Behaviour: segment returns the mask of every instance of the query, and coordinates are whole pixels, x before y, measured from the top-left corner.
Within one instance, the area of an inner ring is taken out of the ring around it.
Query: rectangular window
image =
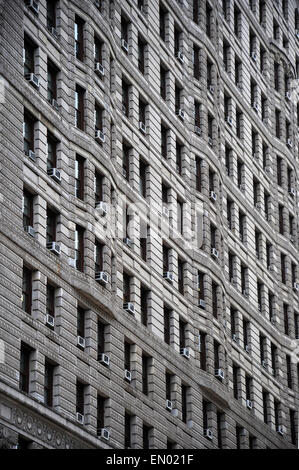
[[[85,311],[82,307],[78,307],[77,310],[77,336],[80,336],[81,338],[85,338]]]
[[[77,379],[76,388],[76,412],[84,416],[84,411],[85,405],[84,407],[85,395],[85,384],[84,384],[78,380]]]
[[[34,197],[31,193],[24,189],[23,196],[23,226],[25,230],[29,227],[33,227],[33,213]]]
[[[286,355],[287,374],[287,380],[288,388],[291,389],[293,388],[292,373],[291,357],[288,355]]]
[[[223,412],[217,411],[217,431],[218,447],[220,450],[223,446],[223,440],[222,436],[223,432],[223,427],[225,416]]]
[[[100,395],[98,395],[97,398],[97,435],[100,435],[101,431],[101,429],[104,429],[105,427],[105,412],[106,402],[106,398]]]
[[[22,292],[22,309],[31,316],[32,302],[32,271],[26,267],[24,265],[23,269],[23,273]]]
[[[129,23],[126,17],[122,14],[121,17],[121,39],[128,43],[128,37],[129,27]]]
[[[212,23],[213,19],[212,15],[213,11],[212,8],[208,2],[206,2],[206,31],[207,37],[211,38],[212,28]]]
[[[48,283],[47,286],[47,290],[46,309],[46,313],[52,317],[55,317],[55,304],[56,288],[52,285]]]
[[[29,151],[34,151],[35,147],[34,140],[34,130],[35,118],[30,114],[26,112],[24,114],[23,130],[24,146],[24,150],[27,155]]]
[[[141,292],[140,296],[141,296],[140,300],[141,312],[141,321],[143,325],[147,326],[148,322],[148,306],[149,292],[147,288],[141,287]]]
[[[199,24],[199,17],[200,19],[199,12],[199,0],[193,0],[193,21],[197,24]]]
[[[161,154],[163,158],[167,159],[167,139],[168,129],[161,125]]]
[[[139,37],[138,38],[138,67],[139,71],[143,74],[145,73],[145,55],[146,45],[144,41]]]
[[[206,371],[206,364],[207,360],[206,353],[206,333],[202,332],[200,332],[199,337],[199,342],[200,360],[200,366],[201,370]]]
[[[124,448],[126,449],[130,449],[131,447],[131,415],[130,415],[127,413],[125,413],[124,431],[125,439]]]
[[[143,425],[143,449],[149,449],[150,447],[150,433],[152,428],[148,427],[150,426]]]
[[[233,365],[233,394],[235,399],[238,399],[239,397],[238,385],[239,367]]]
[[[164,339],[165,343],[169,345],[170,343],[170,320],[171,310],[165,306],[164,307]]]
[[[182,161],[183,145],[178,142],[176,142],[176,169],[179,174],[181,174],[182,170]]]
[[[275,111],[275,115],[276,131],[276,136],[279,140],[281,138],[280,123],[281,112],[277,109]]]
[[[130,302],[131,294],[131,276],[125,272],[123,274],[123,304],[128,303]]]
[[[148,395],[149,390],[148,386],[149,382],[149,362],[150,358],[147,355],[143,354],[142,355],[142,392],[146,395]]]
[[[123,114],[127,117],[129,117],[129,95],[130,85],[126,82],[124,78],[122,80],[122,110]]]
[[[281,280],[283,284],[286,284],[286,255],[282,254],[281,255]]]
[[[146,180],[148,164],[147,166],[146,162],[140,159],[139,166],[139,186],[140,194],[145,198],[146,198],[147,192]]]
[[[104,245],[98,241],[96,239],[95,244],[95,273],[98,273],[103,271],[103,259]]]
[[[291,441],[293,445],[296,445],[297,443],[296,423],[296,412],[297,411],[289,409],[290,417],[290,425]]]
[[[97,328],[97,344],[98,356],[98,360],[100,359],[102,354],[105,353],[105,337],[106,325],[100,321],[98,321]]]
[[[160,94],[163,100],[166,100],[167,96],[167,78],[168,70],[161,66],[160,69]]]
[[[48,76],[47,85],[48,101],[52,104],[53,104],[53,100],[57,101],[57,80],[58,70],[56,66],[48,59]]]
[[[168,247],[164,245],[163,244],[162,250],[163,248],[163,273],[169,272],[169,253],[170,251]]]
[[[188,388],[186,385],[182,384],[182,421],[185,423],[187,423],[187,392]]]
[[[52,210],[48,208],[47,209],[47,217],[46,236],[46,241],[47,245],[52,243],[56,241],[57,220],[57,213]]]
[[[47,139],[47,170],[51,170],[55,168],[57,168],[57,147],[58,143],[56,139],[48,132]]]
[[[27,393],[29,393],[30,379],[30,367],[31,355],[33,351],[29,346],[24,343],[21,343],[20,360],[20,378],[19,385],[20,391]]]
[[[47,0],[47,26],[48,30],[52,32],[52,28],[56,29],[56,15],[57,1],[55,0]]]
[[[103,52],[104,42],[96,36],[95,35],[94,42],[94,55],[95,63],[103,64]]]
[[[212,309],[213,317],[217,319],[218,317],[218,302],[217,293],[218,287],[216,283],[212,282]]]
[[[95,202],[96,206],[99,202],[103,201],[103,187],[104,179],[103,175],[98,172],[95,172]]]
[[[85,159],[77,154],[75,162],[75,196],[79,199],[84,200],[84,167]]]
[[[123,144],[123,161],[122,163],[123,175],[126,180],[129,181],[130,177],[130,157],[131,147],[130,147],[124,143]]]
[[[47,406],[52,407],[53,405],[53,396],[54,376],[54,372],[55,368],[54,364],[46,360],[45,365],[44,386],[44,402]]]
[[[31,40],[28,36],[25,35],[24,38],[23,62],[24,64],[24,75],[30,74],[35,72],[35,52],[36,46]]]
[[[95,117],[95,130],[98,131],[96,130],[103,132],[103,108],[96,104],[95,107],[95,113],[94,111]]]
[[[148,241],[150,230],[149,225],[147,225],[146,228],[146,233],[141,233],[140,236],[140,255],[143,261],[147,262],[147,251]]]
[[[84,272],[84,235],[85,231],[83,227],[76,225],[75,236],[75,251],[76,269],[79,271]]]
[[[186,331],[187,323],[181,319],[179,321],[179,339],[180,349],[184,349],[186,346]]]
[[[193,60],[194,58],[193,65],[193,75],[196,80],[199,80],[200,78],[200,49],[198,46],[194,45],[193,48]]]
[[[83,131],[85,130],[84,108],[84,104],[85,90],[81,87],[78,85],[76,85],[75,96],[75,126],[79,129]]]
[[[140,97],[139,98],[139,122],[143,124],[145,127],[146,121],[146,110],[147,104],[145,102],[144,103]]]
[[[75,18],[74,29],[75,49],[75,58],[83,62],[84,58],[84,22],[80,17],[76,15]]]
[[[130,371],[131,369],[131,344],[126,342],[124,344],[124,366],[125,370]]]
[[[202,191],[202,159],[198,157],[196,157],[196,190],[200,192]]]
[[[276,363],[277,359],[277,348],[272,342],[271,345],[271,357],[273,373],[274,377],[276,377],[277,373],[277,367]]]
[[[264,423],[267,424],[268,424],[268,415],[269,397],[269,393],[267,391],[263,390],[262,394],[263,398],[263,415]]]
[[[241,37],[241,12],[239,8],[238,8],[235,3],[234,8],[234,32],[238,39],[242,38]]]

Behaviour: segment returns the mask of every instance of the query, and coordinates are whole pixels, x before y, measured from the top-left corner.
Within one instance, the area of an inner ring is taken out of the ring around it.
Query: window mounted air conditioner
[[[293,145],[292,140],[293,139],[288,138],[287,141],[287,146],[291,148],[292,148]]]
[[[169,282],[172,283],[174,280],[173,274],[170,272],[168,271],[163,273],[163,278]]]
[[[211,94],[213,95],[215,90],[215,87],[213,85],[209,85],[208,89]]]
[[[268,270],[269,268],[269,270],[274,272],[275,270],[275,265],[274,264],[270,264]]]
[[[293,197],[295,197],[296,193],[295,188],[291,187],[289,190],[289,194]]]
[[[26,75],[25,73],[25,79],[33,86],[38,89],[39,87],[39,80],[37,76],[35,74],[31,73],[27,73]]]
[[[107,213],[107,204],[105,202],[101,201],[100,201],[96,203],[96,209],[100,214],[101,216],[105,216]]]
[[[248,298],[248,292],[246,289],[242,291],[243,296],[247,298]]]
[[[284,435],[284,429],[282,425],[279,425],[279,427],[278,425],[276,429],[277,433],[279,433],[280,435]]]
[[[204,436],[211,440],[212,440],[213,436],[212,430],[208,429],[204,429]]]
[[[290,242],[293,243],[295,242],[295,238],[292,236],[290,236]]]
[[[251,55],[252,60],[255,62],[257,61],[257,53],[256,52],[252,52]]]
[[[252,408],[252,401],[247,399],[246,402],[246,404],[247,408],[251,410]]]
[[[179,60],[180,60],[181,63],[184,63],[184,56],[182,52],[180,51],[179,50],[176,54],[176,58]]]
[[[211,255],[216,258],[220,257],[219,256],[218,250],[216,248],[212,248],[211,251]]]
[[[244,348],[247,353],[249,353],[249,345],[245,345],[245,347]]]
[[[266,360],[262,360],[261,363],[262,367],[266,369],[267,369],[267,361]]]
[[[295,282],[294,281],[293,288],[295,291],[299,291],[299,283]]]
[[[25,5],[36,14],[40,13],[39,12],[39,2],[34,0],[26,0]]]
[[[176,113],[179,118],[184,121],[185,117],[184,112],[181,108],[179,109],[178,109]]]
[[[262,304],[258,303],[258,310],[261,311],[261,305]]]
[[[211,137],[208,137],[208,143],[211,148],[213,145],[213,141]]]
[[[59,109],[59,105],[57,101],[58,100],[52,99],[51,101],[51,105],[58,111]]]
[[[31,160],[35,162],[36,161],[36,157],[35,152],[34,152],[31,150],[25,150],[24,152],[26,156],[28,156]]]
[[[85,348],[85,339],[82,337],[81,336],[77,336],[77,345],[83,348]]]
[[[128,51],[128,44],[126,40],[124,39],[122,39],[121,42],[121,46],[127,53]]]
[[[24,227],[25,230],[30,236],[35,237],[35,231],[33,227],[31,226],[28,226]]]
[[[57,28],[51,27],[50,30],[51,34],[56,38],[54,39],[58,39],[58,33],[56,29]]]
[[[188,359],[190,359],[190,350],[187,348],[181,348],[180,350],[180,354],[184,357]]]
[[[253,154],[253,158],[257,160],[259,159],[259,153],[257,152]]]
[[[195,132],[197,135],[201,135],[201,128],[197,126],[195,126]]]
[[[110,433],[107,429],[103,428],[99,429],[99,437],[104,438],[102,439],[109,440],[110,438]]]
[[[168,411],[172,411],[173,405],[172,406],[172,401],[167,399],[166,402],[166,408]]]
[[[46,324],[49,326],[54,327],[55,323],[55,321],[54,317],[48,314],[46,316]]]
[[[253,108],[257,113],[259,110],[259,106],[257,102],[254,102],[253,104]]]
[[[81,414],[77,412],[76,415],[77,421],[81,424],[83,425],[84,423],[84,415]]]
[[[122,108],[122,113],[126,115],[127,115],[127,108],[123,103]]]
[[[124,238],[123,240],[124,244],[128,246],[130,248],[132,247],[132,243],[131,239],[127,238]]]
[[[213,191],[211,191],[210,194],[210,199],[214,201],[216,201],[217,197],[216,193]]]
[[[297,38],[298,40],[299,38],[299,29],[296,29],[295,31],[295,35]]]
[[[107,354],[101,353],[99,357],[99,362],[107,366],[111,365],[110,364],[110,358]]]
[[[99,75],[104,76],[104,68],[101,63],[97,62],[95,64],[95,72]]]
[[[206,307],[206,303],[203,299],[199,299],[199,307],[203,309],[207,308]]]
[[[222,381],[224,378],[224,371],[221,369],[215,369],[215,377],[220,378]]]
[[[55,242],[49,242],[51,243],[47,243],[47,249],[49,249],[49,250],[57,255],[60,255],[61,253],[61,248],[59,244]]]
[[[105,141],[105,136],[102,131],[98,130],[96,130],[95,133],[95,140],[100,143],[104,143]]]
[[[239,339],[238,341],[238,338],[236,334],[233,334],[232,336],[232,340],[237,343],[238,343]]]
[[[129,382],[131,382],[132,378],[131,372],[129,370],[125,369],[124,374],[124,379]]]
[[[291,94],[288,90],[286,93],[286,99],[290,101],[291,99]]]
[[[133,314],[134,316],[135,311],[135,307],[133,303],[129,302],[128,303],[124,303],[123,305],[123,309],[129,313]]]
[[[57,182],[60,183],[61,181],[61,172],[56,168],[52,168],[48,170],[47,169],[47,174]]]
[[[100,271],[102,272],[96,272],[95,275],[95,280],[105,285],[108,284],[109,278],[108,274],[106,272]]]
[[[227,116],[226,121],[231,127],[233,123],[233,122],[232,118],[229,116]]]
[[[231,280],[230,281],[233,286],[236,286],[237,284],[237,282],[235,278],[231,278]]]
[[[143,122],[139,122],[139,130],[144,134],[146,134],[146,127],[144,123]]]

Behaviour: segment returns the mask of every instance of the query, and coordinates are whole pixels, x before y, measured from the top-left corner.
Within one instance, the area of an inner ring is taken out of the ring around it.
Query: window
[[[150,228],[149,225],[145,225],[147,226],[144,226],[144,234],[142,229],[140,236],[140,255],[144,262],[145,261],[146,263],[147,259],[147,254],[148,240],[150,232]],[[141,221],[141,227],[143,227],[143,223]]]
[[[47,140],[47,170],[51,170],[55,168],[57,168],[57,149],[58,143],[56,139],[48,131]]]
[[[283,309],[284,327],[284,333],[287,335],[289,335],[289,308],[288,304],[284,303],[283,304]]]
[[[175,88],[175,112],[178,113],[181,108],[181,106],[182,90],[176,83]]]
[[[206,364],[207,360],[206,351],[206,333],[202,332],[200,332],[199,337],[199,343],[200,361],[200,366],[201,370],[206,371]]]
[[[247,400],[251,401],[252,389],[252,378],[250,376],[246,375],[245,376],[245,388],[246,400]]]
[[[185,385],[186,384],[182,384],[182,421],[185,423],[187,423],[187,396],[188,388],[190,388]]]
[[[179,341],[180,349],[184,349],[186,346],[186,331],[187,323],[183,320],[180,317],[179,322]]]
[[[77,60],[83,61],[84,57],[84,40],[83,36],[84,26],[84,22],[80,17],[76,15],[75,18],[74,30],[75,48],[75,56]]]
[[[213,18],[212,14],[213,12],[212,8],[208,2],[206,2],[206,31],[207,37],[211,38],[212,32],[212,24]]]
[[[84,272],[84,235],[85,231],[83,227],[76,225],[75,236],[75,255],[76,269],[79,271]]]
[[[181,144],[177,141],[176,144],[176,169],[179,174],[181,174],[182,170],[182,163],[183,149],[183,145]]]
[[[292,373],[291,357],[288,355],[286,355],[287,376],[287,380],[288,388],[291,389],[293,388]]]
[[[259,23],[263,26],[261,27],[265,27],[266,19],[266,1],[264,0],[260,0],[259,5]]]
[[[55,316],[55,305],[56,289],[54,286],[48,283],[47,284],[47,288],[46,307],[46,314],[54,318]]]
[[[29,393],[30,389],[30,364],[33,350],[27,344],[23,343],[21,343],[20,360],[20,374],[19,385],[20,391],[27,393]]]
[[[140,158],[139,167],[139,186],[140,194],[145,198],[146,198],[147,192],[147,184],[146,186],[147,174],[148,166],[146,162],[141,159]]]
[[[220,368],[220,344],[218,342],[214,340],[213,344],[214,358],[214,368],[215,370]]]
[[[31,316],[32,302],[32,271],[26,267],[24,265],[23,269],[23,273],[22,294],[22,309]]]
[[[149,386],[149,363],[150,359],[147,355],[143,354],[142,355],[142,392],[146,395],[148,395],[149,391],[148,384]]]
[[[238,138],[241,139],[242,137],[242,130],[243,114],[239,108],[236,108],[236,133]]]
[[[231,336],[234,337],[232,336],[236,335],[236,324],[237,314],[237,310],[231,306],[230,309],[230,313],[231,331]]]
[[[162,125],[161,126],[161,154],[163,158],[167,159],[167,141],[168,129]]]
[[[239,87],[241,86],[242,72],[242,63],[240,59],[236,57],[235,60],[235,83],[237,87]]]
[[[76,387],[76,413],[80,414],[80,415],[84,416],[84,411],[85,405],[84,407],[85,397],[85,384],[77,380]]]
[[[272,342],[271,344],[271,354],[272,368],[274,377],[276,377],[277,373],[277,348]]]
[[[53,405],[53,397],[54,377],[54,372],[55,368],[54,364],[46,360],[45,365],[44,386],[44,402],[47,406],[52,407]]]
[[[279,226],[279,233],[283,235],[284,235],[284,208],[283,206],[279,204],[278,207]]]
[[[200,48],[194,44],[193,47],[193,75],[196,80],[199,80],[200,78]]]
[[[212,282],[212,311],[213,317],[217,319],[218,317],[218,300],[217,296],[218,286],[215,282]]]
[[[122,79],[122,110],[123,114],[127,117],[129,117],[129,95],[130,85],[128,82],[127,83],[123,77]]]
[[[235,256],[232,252],[228,252],[229,270],[229,278],[230,282],[233,282],[235,280],[234,275],[234,262]]]
[[[267,424],[268,424],[268,418],[269,400],[269,392],[268,392],[264,390],[262,391],[263,403],[263,415],[264,423]]]
[[[124,432],[125,439],[124,448],[126,449],[130,449],[131,447],[131,415],[130,415],[127,413],[125,413]]]
[[[178,260],[178,289],[181,294],[184,295],[184,268],[185,264],[183,260],[179,259]]]
[[[129,27],[129,23],[126,17],[122,14],[121,17],[121,37],[122,41],[125,41],[128,45],[128,37]]]
[[[241,189],[242,188],[243,176],[245,172],[244,168],[244,164],[242,160],[238,159],[237,162],[237,184],[239,189]]]
[[[278,22],[274,19],[273,20],[273,36],[275,40],[279,41],[280,35],[280,30]]]
[[[81,87],[78,85],[76,85],[75,96],[75,127],[83,131],[85,130],[84,108],[84,102],[85,90]]]
[[[208,114],[208,137],[210,146],[214,145],[213,144],[213,129],[214,117],[212,115]]]
[[[170,249],[166,246],[164,244],[162,248],[163,252],[163,273],[169,272],[169,261]]]
[[[47,230],[46,235],[47,247],[49,248],[51,247],[47,244],[51,244],[56,241],[56,237],[57,219],[57,213],[48,208],[47,211]]]
[[[84,165],[85,161],[83,157],[82,157],[78,155],[76,156],[75,165],[75,196],[79,199],[84,200]]]
[[[144,125],[145,128],[146,122],[146,112],[147,104],[143,101],[142,100],[140,96],[139,97],[139,123]]]
[[[225,40],[223,40],[223,63],[225,71],[228,72],[229,58],[230,51],[230,47],[229,43]]]
[[[106,328],[106,324],[105,324],[99,320],[97,326],[97,352],[98,360],[100,359],[103,353],[105,353],[105,338]]]
[[[83,338],[85,338],[85,311],[82,307],[78,307],[77,310],[77,336]]]
[[[167,96],[167,80],[168,70],[166,70],[161,64],[160,71],[160,94],[163,100],[166,100]]]
[[[125,370],[130,371],[131,369],[131,344],[127,342],[125,342],[124,345],[124,366]]]
[[[286,255],[282,254],[281,255],[281,280],[283,284],[286,284]]]
[[[294,445],[298,444],[297,443],[296,423],[296,412],[297,411],[289,409],[290,417],[290,425],[291,443]]]
[[[35,52],[36,46],[31,40],[28,36],[25,35],[24,38],[23,63],[24,61],[24,75],[30,74],[35,72]]]
[[[150,447],[150,435],[152,428],[143,424],[143,449],[149,449]]]
[[[205,400],[203,400],[202,403],[202,413],[203,425],[203,429],[204,431],[208,429],[209,427],[208,419],[210,403]]]
[[[167,11],[164,6],[160,3],[160,10],[159,14],[160,24],[160,35],[161,39],[165,42],[166,38],[166,23]]]
[[[123,168],[123,175],[126,180],[129,181],[130,177],[130,154],[132,149],[127,144],[123,142],[123,164],[122,162]]]
[[[217,440],[218,447],[220,450],[223,446],[223,432],[225,420],[225,415],[223,412],[217,411],[217,417],[216,415],[217,421]]]
[[[98,241],[96,239],[95,244],[95,272],[96,274],[100,272],[104,271],[103,266],[103,259],[104,245]]]
[[[49,31],[52,31],[52,28],[56,29],[56,15],[57,1],[53,0],[47,0],[47,29],[48,27]]]
[[[202,191],[202,160],[200,157],[196,157],[196,190],[200,192]]]
[[[34,140],[34,130],[35,118],[30,114],[25,111],[24,116],[23,128],[24,146],[24,150],[27,155],[31,150],[33,152],[35,147]]]
[[[275,398],[274,401],[274,413],[275,429],[276,427],[276,430],[280,423],[280,404]]]
[[[233,365],[233,394],[235,399],[238,399],[239,397],[239,393],[238,386],[239,378],[240,368],[235,365]]]
[[[48,100],[53,106],[53,101],[57,101],[57,80],[58,70],[56,66],[48,59],[48,79],[47,84]]]
[[[123,275],[123,303],[129,303],[131,298],[131,277],[128,273],[124,272]]]
[[[164,339],[165,343],[169,345],[170,343],[170,325],[171,309],[170,309],[164,305]]]
[[[179,57],[178,56],[181,51],[181,48],[182,32],[175,23],[174,28],[174,51],[175,57]]]
[[[28,227],[33,227],[33,215],[34,197],[30,192],[25,189],[24,188],[23,197],[23,226],[26,231]]]
[[[193,21],[197,24],[199,24],[199,19],[200,15],[199,10],[199,0],[193,0]]]
[[[138,38],[138,67],[139,71],[143,74],[145,73],[145,55],[146,45],[144,41],[139,37]]]
[[[240,209],[239,211],[239,237],[242,242],[244,241],[245,237],[246,220],[246,216]]]
[[[238,8],[235,3],[234,8],[234,32],[238,39],[241,39],[241,26],[242,28],[241,19],[241,12],[239,8]]]
[[[104,179],[103,175],[97,172],[95,172],[95,202],[96,206],[99,202],[103,201],[103,189]]]
[[[245,266],[241,264],[241,286],[242,294],[247,296],[248,294],[246,287],[247,286],[248,268]]]
[[[106,398],[100,395],[98,395],[97,398],[97,435],[100,435],[101,433],[101,429],[104,429],[105,427],[105,411],[107,400]]]
[[[95,107],[94,115],[95,125],[95,130],[103,132],[103,108],[96,104]]]
[[[281,112],[277,109],[275,109],[275,120],[276,132],[276,136],[279,140],[281,137],[281,129],[280,124]]]
[[[211,88],[210,88],[213,84],[213,64],[208,58],[207,60],[207,87],[211,92]]]
[[[141,323],[146,326],[147,326],[148,322],[148,310],[149,304],[148,306],[149,296],[149,291],[145,287],[141,286],[140,299],[141,319]]]
[[[103,49],[104,45],[103,41],[96,36],[95,35],[94,42],[94,55],[95,63],[103,64]]]

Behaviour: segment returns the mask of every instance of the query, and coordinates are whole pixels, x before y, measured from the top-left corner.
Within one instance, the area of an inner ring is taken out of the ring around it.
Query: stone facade
[[[56,35],[47,28],[47,0],[36,1],[38,12],[21,0],[0,0],[0,146],[0,236],[1,240],[0,329],[0,447],[17,447],[21,437],[29,448],[125,448],[125,413],[131,415],[130,448],[142,449],[147,425],[149,448],[294,448],[298,437],[298,361],[299,307],[295,284],[299,282],[298,253],[298,129],[299,17],[297,0],[261,2],[257,0],[197,2],[190,0],[163,0],[165,39],[160,39],[159,0],[92,1],[60,0],[56,4]],[[37,90],[24,76],[23,50],[25,34],[34,44],[34,73],[40,82]],[[20,391],[21,343],[31,346],[29,392]],[[61,250],[59,257],[47,248],[47,211],[49,207],[57,213],[56,240]],[[57,168],[61,173],[60,184],[47,174],[48,140],[50,133],[57,141]],[[24,110],[34,117],[33,131],[35,162],[24,153]],[[34,238],[23,229],[23,188],[32,193]],[[110,277],[106,287],[95,281],[94,241],[103,243],[103,270]],[[84,229],[84,272],[74,269],[76,224]],[[155,214],[149,224],[146,262],[140,257],[142,217],[140,207]],[[44,405],[46,359],[55,365],[52,407]],[[23,266],[32,272],[31,313],[22,309]],[[48,59],[57,67],[57,110],[48,100]],[[75,126],[75,86],[84,89],[84,132]],[[101,173],[103,198],[109,210],[103,217],[95,207],[94,171]],[[84,158],[84,200],[75,196],[76,154]],[[131,247],[125,246],[121,232],[125,199],[131,208]],[[109,440],[97,436],[97,396],[105,397],[104,418]],[[48,283],[55,287],[55,329],[46,325]],[[135,305],[135,316],[123,310],[123,272],[130,274],[130,301]],[[76,380],[84,384],[84,425],[78,423],[76,416]],[[110,359],[109,368],[98,361],[98,320],[105,324],[104,351]],[[77,347],[77,307],[85,310],[85,349]],[[74,21],[82,20],[83,61],[75,57]],[[94,139],[95,103],[102,108],[102,131],[106,139],[101,145]],[[102,77],[94,71],[94,35],[101,41]],[[163,238],[168,248],[169,271],[175,276],[172,284],[163,278]],[[130,343],[130,384],[124,380],[124,342]],[[145,163],[146,198],[140,194],[140,157]],[[147,324],[142,324],[142,288],[148,289]],[[164,306],[170,309],[169,344],[164,341]],[[205,309],[199,307],[198,272],[203,273]],[[123,142],[130,146],[127,180],[123,175]],[[173,411],[166,410],[166,372],[171,374],[170,393]],[[168,225],[162,212],[162,183],[167,186]],[[143,393],[143,352],[148,357],[147,392]],[[123,80],[128,83],[128,117],[123,114]],[[139,98],[145,103],[145,133],[140,130]],[[166,128],[167,155],[161,157],[161,124]],[[184,341],[191,358],[183,357],[179,328],[184,321]],[[160,65],[166,70],[165,99],[161,98]],[[194,131],[194,103],[199,103],[199,133]],[[144,72],[140,71],[139,39],[144,43]],[[201,188],[196,187],[196,158],[200,159]],[[179,261],[183,261],[183,293],[179,289]],[[176,114],[178,87],[184,120]],[[285,283],[281,277],[281,253],[285,255]],[[277,155],[282,159],[281,180],[278,185]],[[121,46],[126,22],[128,51]],[[177,143],[181,148],[181,170],[177,165]],[[230,310],[236,310],[234,339]],[[206,367],[202,367],[203,355],[203,335],[205,335]],[[222,381],[215,377],[215,368],[225,372]],[[231,220],[228,225],[228,197],[232,202]],[[261,334],[266,341],[261,365]],[[274,86],[274,64],[277,63],[277,91]],[[195,77],[195,54],[198,54],[199,72]],[[269,294],[273,294],[273,312],[269,310]],[[267,410],[263,401],[263,391],[268,393]],[[267,243],[271,245],[269,264],[267,260]],[[204,435],[205,428],[212,432],[212,439]],[[211,248],[217,248],[218,256],[211,256]],[[191,243],[202,235],[202,244]],[[261,234],[257,245],[255,235],[257,229]],[[279,205],[283,206],[282,221],[279,216]],[[234,255],[231,269],[228,252]],[[275,135],[278,124],[281,138]],[[279,124],[274,120],[280,110]],[[219,347],[216,359],[215,340]],[[177,47],[182,56],[174,54]]]

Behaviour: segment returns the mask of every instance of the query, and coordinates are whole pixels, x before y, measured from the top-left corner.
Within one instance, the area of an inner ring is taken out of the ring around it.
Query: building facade
[[[1,298],[0,321],[0,447],[5,448],[92,448],[107,449],[296,448],[298,440],[299,367],[298,164],[298,142],[299,6],[297,0],[206,0],[123,0],[74,0],[40,1],[0,0],[0,124]]]

